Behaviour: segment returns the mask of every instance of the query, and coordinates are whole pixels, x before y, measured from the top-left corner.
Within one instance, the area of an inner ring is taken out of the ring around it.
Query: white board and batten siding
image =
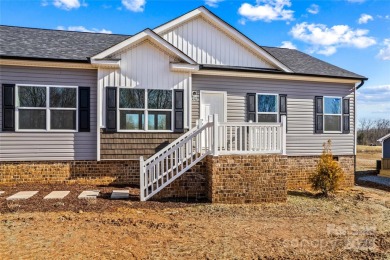
[[[36,161],[59,160],[96,160],[97,135],[96,122],[96,87],[97,83],[96,74],[96,70],[68,69],[42,68],[34,67],[0,66],[0,84],[24,84],[78,86],[90,87],[90,108],[91,128],[90,132],[1,132],[2,116],[2,111],[0,110],[0,161]],[[2,91],[0,91],[0,107],[2,106]]]
[[[246,122],[246,93],[264,93],[287,94],[287,110],[288,114],[287,119],[288,130],[287,137],[287,154],[291,156],[316,155],[321,154],[324,142],[331,138],[333,151],[335,155],[354,155],[354,133],[355,129],[354,124],[354,97],[353,84],[343,84],[293,81],[273,80],[269,80],[249,78],[193,75],[193,90],[199,91],[203,90],[216,91],[227,91],[227,122]],[[350,98],[350,126],[351,130],[349,134],[314,134],[314,100],[315,96],[337,96]],[[195,120],[199,118],[199,102],[193,102],[192,109],[192,120],[194,125]]]
[[[269,68],[274,68],[260,57],[213,24],[200,16],[162,33],[161,36],[167,41],[200,64],[238,66],[246,67]]]
[[[179,62],[173,55],[164,51],[148,40],[146,40],[116,55],[112,58],[120,59],[120,69],[109,69],[99,68],[98,73],[98,85],[101,90],[105,90],[105,88],[110,86],[121,87],[147,89],[165,89],[169,90],[178,89],[184,89],[184,95],[186,98],[184,104],[185,111],[188,111],[190,85],[191,75],[186,72],[172,72],[170,69],[170,62]],[[105,127],[105,91],[102,91],[102,101],[101,112],[102,118],[101,123],[101,127]],[[188,127],[190,118],[187,113],[185,116],[185,127]]]

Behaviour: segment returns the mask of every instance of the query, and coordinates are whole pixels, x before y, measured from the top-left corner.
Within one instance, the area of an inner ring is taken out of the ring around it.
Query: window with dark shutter
[[[323,133],[323,97],[321,96],[316,96],[315,99],[315,133]]]
[[[177,132],[183,132],[184,130],[184,91],[182,90],[174,90],[174,131]]]
[[[90,132],[90,88],[88,87],[79,87],[79,109],[78,114],[79,112],[79,119],[78,117],[79,123],[79,132]]]
[[[256,122],[256,94],[254,93],[248,93],[247,96],[247,119],[248,123],[249,121]]]
[[[346,134],[350,133],[350,99],[348,98],[344,98],[343,101],[343,133]]]
[[[282,116],[286,116],[287,118],[287,95],[285,94],[280,94],[279,97],[279,114],[280,122],[282,117]]]
[[[2,131],[15,131],[15,85],[11,84],[3,84],[2,89],[2,113],[3,117],[2,124]]]
[[[117,130],[117,88],[115,87],[106,87],[106,131],[112,132],[116,132]]]

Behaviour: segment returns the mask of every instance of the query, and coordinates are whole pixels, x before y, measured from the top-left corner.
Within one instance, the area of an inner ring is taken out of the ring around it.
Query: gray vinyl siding
[[[390,138],[387,138],[383,143],[383,158],[389,158],[390,160]]]
[[[35,161],[58,160],[96,160],[97,134],[96,124],[97,96],[97,74],[96,70],[67,69],[47,68],[7,66],[0,66],[0,84],[8,83],[13,84],[67,85],[72,86],[83,86],[90,87],[91,124],[91,128],[90,132],[85,132],[69,133],[64,132],[60,133],[46,132],[35,133],[31,132],[1,132],[2,116],[2,111],[0,110],[0,161]],[[0,107],[2,102],[1,91],[0,92]]]
[[[330,139],[332,140],[333,153],[336,155],[354,155],[354,99],[353,84],[343,84],[295,81],[268,80],[249,78],[210,76],[193,75],[193,90],[227,91],[227,122],[246,122],[246,93],[264,93],[287,94],[287,110],[288,114],[287,119],[288,130],[287,137],[287,154],[292,156],[309,155],[321,155],[323,143]],[[314,134],[314,96],[337,96],[350,98],[350,124],[351,130],[349,134]],[[199,102],[193,102],[192,121],[194,126],[195,120],[199,118]]]

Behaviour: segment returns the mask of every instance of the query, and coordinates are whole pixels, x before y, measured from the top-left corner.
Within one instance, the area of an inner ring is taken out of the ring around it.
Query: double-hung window
[[[278,95],[276,94],[257,94],[257,122],[278,122]]]
[[[324,123],[323,121],[324,128],[324,132],[337,132],[337,133],[342,131],[342,98],[340,97],[324,97],[323,99],[324,115]]]
[[[129,130],[139,130],[162,131],[172,130],[172,90],[138,89],[119,88],[119,129],[124,131]]]
[[[17,130],[48,131],[77,131],[77,87],[59,86],[47,86],[25,85],[17,85],[16,100]]]

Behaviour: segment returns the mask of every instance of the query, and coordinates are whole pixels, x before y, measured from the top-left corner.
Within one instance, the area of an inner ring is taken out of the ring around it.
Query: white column
[[[214,156],[218,156],[219,153],[218,148],[218,139],[219,141],[218,134],[219,123],[218,120],[218,114],[214,114],[213,117],[213,152]]]
[[[286,150],[286,143],[287,127],[287,122],[286,117],[284,114],[282,117],[282,153],[283,155],[287,155]]]

